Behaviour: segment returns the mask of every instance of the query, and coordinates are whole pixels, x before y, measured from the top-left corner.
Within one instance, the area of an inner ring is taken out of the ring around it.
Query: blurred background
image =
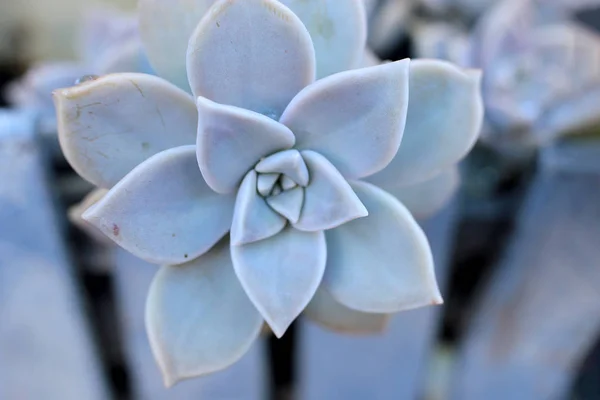
[[[431,242],[445,305],[398,314],[383,335],[364,337],[331,333],[301,317],[281,341],[266,334],[243,360],[226,371],[165,389],[147,343],[143,320],[145,296],[156,269],[116,248],[80,223],[81,201],[94,188],[75,174],[63,158],[58,147],[51,90],[71,85],[83,75],[150,70],[137,37],[136,0],[0,0],[0,329],[0,400],[174,399],[433,400],[507,400],[600,399],[600,0],[365,0],[369,23],[368,49],[376,59],[443,58],[466,68],[484,69],[482,91],[487,115],[479,142],[460,166],[460,181],[453,173],[410,191],[403,200],[419,220]]]

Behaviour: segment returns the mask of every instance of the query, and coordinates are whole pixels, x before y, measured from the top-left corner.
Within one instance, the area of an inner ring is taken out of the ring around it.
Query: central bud
[[[263,197],[267,198],[271,196],[276,196],[280,194],[285,191],[298,187],[297,183],[285,174],[269,173],[259,173],[257,180],[257,190],[259,194]]]
[[[296,223],[299,220],[304,199],[304,187],[309,183],[309,172],[300,152],[294,149],[278,152],[263,159],[254,167],[257,174],[257,184],[256,191],[265,199],[267,203],[273,210],[287,219],[292,223]]]

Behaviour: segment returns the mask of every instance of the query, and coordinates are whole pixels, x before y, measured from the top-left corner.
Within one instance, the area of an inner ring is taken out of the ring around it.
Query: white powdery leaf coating
[[[197,166],[194,146],[190,145],[167,150],[156,155],[141,164],[116,185],[100,200],[83,214],[83,218],[97,228],[119,245],[140,258],[155,264],[181,264],[194,259],[207,251],[227,233],[231,225],[235,200],[235,195],[220,195],[211,190],[205,183]]]
[[[430,179],[413,185],[388,187],[381,187],[385,190],[396,197],[411,213],[416,219],[426,219],[438,212],[447,204],[454,195],[460,185],[460,174],[458,168],[455,166],[442,172]]]
[[[273,196],[279,195],[282,191],[280,185],[275,185],[271,194]]]
[[[280,120],[295,133],[297,149],[314,150],[325,156],[346,178],[358,178],[370,175],[386,167],[396,154],[400,145],[406,119],[408,103],[408,83],[409,59],[377,66],[344,72],[322,79],[307,87],[295,97],[286,109]]]
[[[297,15],[309,32],[315,48],[317,63],[317,77],[320,78],[358,66],[362,52],[366,43],[367,29],[365,7],[362,0],[281,0],[281,2]],[[216,0],[139,0],[139,22],[141,34],[149,59],[160,76],[187,90],[189,86],[186,73],[185,58],[189,38]]]
[[[431,178],[440,172],[454,165],[468,153],[477,140],[483,120],[483,105],[480,92],[481,71],[471,71],[463,70],[449,63],[435,60],[418,60],[411,63],[410,74],[410,99],[407,119],[402,142],[395,157],[384,170],[366,179],[379,186],[390,185],[404,185],[418,183]]]
[[[270,194],[274,187],[274,186],[280,177],[280,173],[267,173],[258,175],[257,184],[257,190],[261,196],[266,196]]]
[[[258,163],[255,168],[256,171],[262,173],[279,173],[293,180],[298,184],[302,186],[307,186],[309,179],[309,175],[307,167],[298,150],[290,149],[291,150],[282,151],[265,158]]]
[[[233,245],[240,245],[246,243],[250,243],[268,238],[280,232],[286,226],[286,219],[269,207],[264,198],[257,193],[257,174],[254,170],[250,170],[247,174],[238,190],[231,229],[231,241]]]
[[[59,141],[66,159],[79,175],[97,186],[110,188],[140,163],[158,152],[175,147],[194,143],[197,124],[197,111],[193,100],[189,95],[167,82],[155,76],[133,73],[124,73],[105,76],[70,88],[54,91],[54,99],[57,111]]]
[[[199,119],[198,123],[197,150],[198,164],[207,183],[212,189],[220,193],[230,193],[236,189],[247,172],[263,157],[278,151],[292,147],[295,141],[294,134],[285,126],[261,114],[240,108],[218,104],[202,97],[198,97],[197,102]]]
[[[203,17],[216,0],[139,0],[138,10],[140,34],[150,63],[159,75],[185,90],[189,90],[186,68],[186,55],[189,39]]]
[[[423,232],[408,211],[398,200],[388,193],[366,182],[354,182],[352,187],[369,211],[369,216],[348,223],[326,232],[328,251],[327,269],[323,281],[326,288],[337,301],[346,306],[357,311],[380,313],[392,313],[443,302],[436,282],[432,254],[427,240]]]
[[[217,3],[209,11],[191,37],[187,54],[187,71],[190,85],[195,96],[202,96],[217,102],[245,108],[277,119],[290,101],[303,87],[313,82],[315,75],[315,56],[311,39],[303,24],[294,13],[276,0],[230,0]]]
[[[87,223],[80,218],[84,212],[104,197],[108,193],[109,189],[100,188],[96,188],[88,193],[80,202],[70,208],[68,213],[69,221],[79,226],[83,223]]]
[[[349,334],[365,335],[382,333],[387,326],[390,317],[389,314],[367,313],[353,310],[336,301],[322,284],[302,314],[311,320],[326,328],[340,333]]]
[[[266,199],[267,203],[271,208],[291,222],[293,224],[297,223],[300,217],[304,198],[304,188],[300,187],[296,187],[290,190],[283,189],[282,193],[275,196],[271,196]]]
[[[95,240],[107,245],[113,242],[104,235],[104,234],[91,224],[84,220],[82,217],[85,211],[95,204],[106,195],[109,189],[97,188],[87,194],[82,201],[72,206],[68,210],[68,217],[69,221]]]
[[[366,45],[367,27],[365,6],[362,0],[279,0],[290,8],[300,19],[306,27],[311,36],[315,49],[317,64],[317,78],[320,79],[329,75],[354,68],[360,63],[362,53]]]
[[[282,190],[286,191],[295,187],[298,186],[297,183],[286,175],[284,175],[281,177],[281,181],[280,183]]]
[[[165,385],[171,386],[181,380],[207,374],[226,368],[240,359],[249,349],[260,333],[263,324],[263,320],[246,295],[234,273],[227,240],[223,240],[207,253],[194,261],[178,266],[166,266],[161,268],[154,279],[149,291],[146,307],[146,324],[152,350],[163,374]]]
[[[303,231],[320,231],[334,228],[354,219],[367,216],[368,212],[348,183],[336,168],[323,156],[315,152],[306,150],[301,153],[309,169],[310,179],[309,185],[305,188],[304,202],[299,220],[293,226]]]
[[[237,275],[248,296],[265,319],[277,337],[281,337],[295,318],[299,315],[309,302],[318,288],[323,276],[327,254],[327,248],[323,232],[301,232],[289,226],[278,234],[268,239],[240,246],[231,246],[231,253],[234,266]]]

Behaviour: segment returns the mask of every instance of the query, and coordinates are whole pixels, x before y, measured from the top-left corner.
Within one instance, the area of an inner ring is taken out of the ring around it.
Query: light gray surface
[[[34,128],[33,119],[29,115],[0,111],[0,399],[37,400],[98,400],[107,398],[107,392],[79,293],[73,278],[73,271],[66,254],[59,223],[46,179],[47,167],[33,135]]]
[[[430,307],[398,314],[392,319],[385,335],[363,337],[337,334],[321,328],[306,320],[302,321],[300,335],[299,395],[300,400],[413,400],[422,394],[428,359],[441,312],[441,307]],[[431,243],[434,255],[438,280],[443,290],[447,275],[448,254],[450,250],[456,219],[456,207],[453,203],[435,217],[425,222],[423,226]]]
[[[144,400],[266,400],[267,379],[263,345],[260,339],[238,363],[223,371],[207,376],[181,382],[169,389],[165,389],[158,367],[153,358],[145,329],[144,312],[147,293],[157,267],[141,260],[121,249],[114,247],[115,273],[118,299],[123,325],[124,343],[132,380],[135,399]]]
[[[578,158],[574,145],[568,145],[562,155],[560,146],[548,149],[542,158],[541,170],[535,180],[522,210],[512,242],[478,307],[461,355],[454,382],[453,400],[547,400],[564,398],[576,375],[578,366],[598,335],[600,327],[600,220],[600,172],[573,172],[581,170],[590,171],[590,152],[594,145],[582,147]],[[587,164],[584,169],[572,164],[580,159]],[[597,166],[600,159],[600,150],[594,157]]]

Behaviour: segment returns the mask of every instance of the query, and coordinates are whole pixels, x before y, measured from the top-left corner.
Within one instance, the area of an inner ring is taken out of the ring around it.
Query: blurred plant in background
[[[51,97],[52,91],[59,88],[71,86],[79,79],[86,76],[101,75],[117,72],[152,72],[142,47],[137,28],[137,18],[133,15],[106,8],[93,8],[86,11],[81,23],[81,34],[76,36],[80,41],[75,61],[45,61],[34,64],[21,79],[10,84],[6,93],[9,103],[18,108],[32,110],[40,115],[43,130],[47,132],[55,131],[56,122],[54,107]]]
[[[71,60],[79,57],[81,32],[81,21],[83,16],[91,10],[99,7],[117,9],[125,11],[134,11],[137,0],[54,0],[50,1],[42,0],[24,0],[20,1],[0,0],[0,59],[4,60],[18,58],[28,63],[55,60]],[[14,40],[18,40],[18,47],[15,47]]]
[[[521,147],[546,145],[561,136],[600,124],[600,35],[577,19],[576,10],[583,11],[582,5],[600,2],[547,1],[531,0],[526,1],[504,0],[488,11],[479,22],[472,35],[471,62],[484,68],[488,71],[484,80],[484,94],[487,112],[488,126],[483,139],[495,146]]]
[[[585,11],[599,5],[597,0],[419,0],[401,2],[381,0],[372,8],[370,46],[384,55],[404,37],[411,40],[417,57],[446,59],[464,67],[481,68],[486,71],[483,81],[484,102],[486,107],[486,127],[481,139],[500,150],[507,147],[514,152],[546,144],[562,135],[582,130],[599,123],[600,35],[584,22]]]

